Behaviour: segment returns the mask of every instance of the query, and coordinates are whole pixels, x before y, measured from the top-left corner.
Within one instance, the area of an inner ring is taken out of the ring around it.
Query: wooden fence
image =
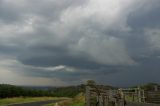
[[[131,102],[147,103],[151,103],[160,104],[160,90],[156,89],[159,87],[154,87],[156,88],[155,91],[144,91],[144,90],[139,88],[127,89],[123,89],[123,92],[125,96],[125,99],[129,100]]]
[[[130,105],[126,105],[127,106],[153,106],[160,106],[157,104],[160,104],[160,92],[156,87],[155,91],[145,91],[139,87],[138,88],[126,89],[111,90],[108,89],[98,88],[98,86],[86,86],[86,92],[85,97],[86,101],[85,105],[88,106],[125,106],[126,103],[126,99],[128,103],[132,103]],[[150,103],[154,103],[155,104],[150,104]]]
[[[124,100],[122,92],[119,90],[106,90],[97,88],[96,86],[92,87],[87,86],[86,89],[86,93],[85,97],[86,95],[85,100],[86,98],[85,102],[86,100],[86,106],[124,106],[125,102],[125,100]]]
[[[123,89],[122,88],[123,95],[124,93],[124,98],[129,101],[133,102],[137,102],[141,103],[141,102],[145,103],[145,94],[144,90],[139,87],[137,88]]]
[[[160,104],[160,91],[149,91],[145,93],[146,98],[146,102],[151,103],[153,103]]]

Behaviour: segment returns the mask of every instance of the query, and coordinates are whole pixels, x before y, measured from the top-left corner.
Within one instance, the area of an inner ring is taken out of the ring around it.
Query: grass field
[[[55,100],[59,99],[57,100],[61,99],[65,99],[65,98],[51,97],[14,97],[16,98],[12,98],[0,99],[0,106],[4,106],[10,104],[24,103],[31,102],[43,101],[50,100]]]
[[[59,105],[60,106],[84,106],[85,104],[84,95],[85,94],[81,93],[72,99],[68,99],[58,103]],[[55,106],[54,102],[53,104],[43,105],[46,106]]]
[[[84,106],[85,104],[85,100],[84,93],[83,95],[82,93],[78,95],[74,98],[73,97],[72,103],[68,106]]]
[[[45,106],[55,106],[55,103],[50,103],[52,104],[42,105]]]

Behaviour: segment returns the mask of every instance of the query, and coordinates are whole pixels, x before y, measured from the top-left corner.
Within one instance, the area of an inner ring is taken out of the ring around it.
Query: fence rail
[[[123,96],[123,94],[121,94],[122,92],[115,90],[108,90],[100,89],[96,87],[91,87],[87,86],[86,89],[86,106],[124,106],[125,102]]]
[[[85,97],[86,101],[85,105],[88,106],[146,106],[160,106],[160,90],[159,92],[156,88],[155,91],[145,91],[139,87],[138,88],[126,89],[111,90],[107,89],[98,88],[98,86],[86,86],[86,92]],[[126,102],[127,100],[129,104],[130,102],[130,105],[126,105]],[[150,104],[150,103],[154,103],[155,104]]]
[[[146,96],[145,94],[146,98],[146,102],[151,103],[155,103],[160,104],[160,91],[153,91],[155,92],[151,91],[153,92],[149,91],[151,92],[146,92]]]

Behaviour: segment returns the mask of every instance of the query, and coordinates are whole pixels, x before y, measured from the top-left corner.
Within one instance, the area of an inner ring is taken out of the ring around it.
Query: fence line
[[[123,92],[122,92],[119,90],[109,90],[99,89],[96,87],[91,87],[87,86],[86,89],[86,98],[85,96],[86,100],[86,106],[109,106],[109,104],[113,105],[114,106],[124,106],[125,102],[124,98],[123,97]]]

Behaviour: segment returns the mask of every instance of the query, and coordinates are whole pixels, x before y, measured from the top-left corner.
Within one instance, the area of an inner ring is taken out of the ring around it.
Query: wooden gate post
[[[109,100],[108,96],[105,96],[104,99],[104,106],[109,106]]]
[[[158,91],[158,86],[156,84],[154,87],[154,91]]]
[[[101,94],[99,97],[99,106],[103,106],[103,99]]]
[[[138,102],[141,102],[141,90],[139,86],[138,89]]]
[[[145,93],[143,89],[142,91],[142,102],[146,103],[145,102]]]
[[[86,86],[86,90],[85,99],[85,104],[86,106],[90,106],[90,87],[88,86]]]
[[[115,97],[114,100],[115,106],[118,106],[118,102]]]

